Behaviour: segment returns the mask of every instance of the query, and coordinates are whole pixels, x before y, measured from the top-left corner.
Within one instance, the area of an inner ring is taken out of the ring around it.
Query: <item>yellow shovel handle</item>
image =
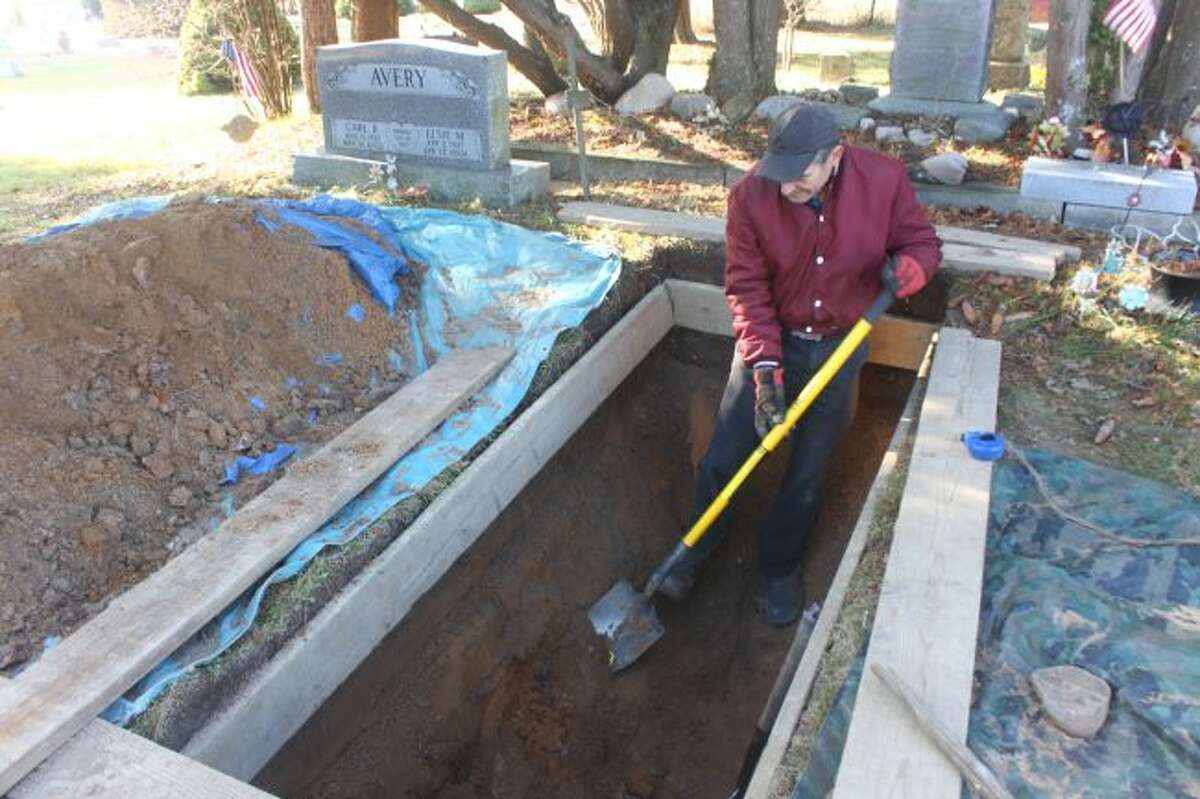
[[[684,545],[691,548],[699,541],[728,505],[733,495],[761,460],[779,445],[843,365],[867,336],[872,328],[872,323],[866,319],[860,319],[813,377],[809,381],[789,408],[783,422],[773,428],[681,540]]]

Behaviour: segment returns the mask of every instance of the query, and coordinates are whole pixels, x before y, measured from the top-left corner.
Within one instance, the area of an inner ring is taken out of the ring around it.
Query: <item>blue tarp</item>
[[[261,201],[262,210],[364,252],[380,245],[336,220],[345,216],[369,227],[402,256],[425,264],[418,305],[396,316],[397,336],[408,335],[415,353],[414,363],[403,365],[410,375],[419,374],[451,350],[501,346],[515,348],[514,358],[470,403],[447,420],[314,535],[298,546],[274,571],[105,711],[104,718],[123,725],[145,710],[172,682],[226,650],[251,627],[268,587],[298,575],[320,550],[349,542],[400,501],[411,496],[496,429],[525,396],[537,370],[560,333],[579,324],[601,302],[619,275],[620,261],[614,250],[581,243],[557,234],[535,232],[482,217],[437,210],[377,207],[350,200],[320,197],[305,201]],[[59,231],[109,219],[144,215],[165,205],[165,201],[132,200],[107,205]],[[365,274],[356,266],[356,273],[371,285],[373,295],[386,307],[388,291],[377,292],[379,272]],[[347,317],[343,322],[352,329],[358,324]]]
[[[1019,799],[1050,796],[1155,799],[1200,796],[1200,546],[1135,547],[1108,541],[1093,531],[1062,518],[1048,507],[1029,472],[1011,456],[997,462],[993,473],[983,597],[976,665],[976,687],[969,728],[969,745]],[[1089,522],[1132,539],[1200,539],[1200,501],[1195,497],[1147,479],[1050,451],[1022,450],[1046,480],[1057,503]],[[1074,664],[1107,681],[1114,695],[1105,725],[1093,740],[1073,739],[1049,721],[1029,686],[1028,675],[1038,668]],[[795,799],[824,798],[836,775],[861,668],[861,654],[820,732],[808,768],[793,791]]]

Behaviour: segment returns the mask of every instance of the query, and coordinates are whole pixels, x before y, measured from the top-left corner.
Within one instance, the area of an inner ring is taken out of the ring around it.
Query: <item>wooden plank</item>
[[[921,366],[936,328],[933,324],[885,314],[873,327],[868,339],[869,350],[868,361],[872,363],[915,371]],[[695,282],[667,279],[666,283],[674,309],[675,323],[681,327],[717,335],[732,336],[732,318],[722,289],[717,286]]]
[[[31,665],[17,681],[0,688],[0,793],[6,791],[244,591],[490,380],[513,355],[510,349],[462,351],[446,357],[316,452],[296,465],[211,534],[204,537],[145,580],[111,602],[107,608]]]
[[[301,636],[291,642],[252,678],[247,686],[183,748],[184,753],[234,776],[248,778],[257,773],[406,614],[472,544],[672,327],[671,306],[664,288],[655,288],[499,436],[429,507],[306,626]]]
[[[271,799],[272,795],[122,729],[101,719],[94,719],[8,792],[7,799],[56,799],[81,796],[98,799]]]
[[[943,225],[938,225],[936,229],[939,236],[944,242],[948,242],[1009,250],[1052,255],[1058,265],[1075,262],[1081,258],[1081,249],[1071,245],[1009,236],[988,232]]]
[[[822,658],[828,646],[848,589],[866,546],[876,509],[894,474],[898,461],[914,437],[919,400],[924,383],[923,375],[912,389],[858,518],[803,655],[792,680],[746,793],[744,799],[771,799],[780,767],[813,686]]]
[[[1078,258],[1078,249],[1035,241],[984,233],[973,236],[974,242],[964,242],[961,228],[950,228],[950,239],[944,238],[942,269],[971,272],[992,271],[1001,274],[1052,281],[1059,258],[1058,250]],[[724,217],[705,216],[588,202],[571,202],[563,205],[558,214],[562,221],[638,232],[649,235],[668,235],[715,242],[724,242]],[[938,226],[936,230],[941,235],[944,227]]]
[[[914,719],[871,669],[877,663],[892,667],[927,709],[932,719],[962,742],[966,741],[981,596],[992,463],[971,459],[959,437],[965,430],[994,430],[1000,366],[1000,343],[975,338],[965,331],[946,328],[940,332],[909,470],[868,647],[866,661],[834,790],[834,799],[856,799],[879,796],[928,799],[958,799],[962,785],[958,771],[925,736]]]

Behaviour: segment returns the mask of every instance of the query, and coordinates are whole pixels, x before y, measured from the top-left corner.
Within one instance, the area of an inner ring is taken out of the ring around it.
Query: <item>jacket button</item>
[[[817,299],[814,304],[814,306],[818,308],[822,306],[822,301],[819,299]]]
[[[823,256],[818,255],[815,260],[816,264],[820,265],[824,263],[824,259]]]
[[[810,326],[806,326],[805,331],[807,333],[811,333],[812,331],[812,327]]]
[[[825,219],[824,215],[819,215],[818,220],[819,222],[823,222],[826,220]]]

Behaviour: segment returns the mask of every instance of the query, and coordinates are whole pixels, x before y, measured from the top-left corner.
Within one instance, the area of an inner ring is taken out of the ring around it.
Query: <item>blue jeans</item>
[[[824,479],[830,459],[844,435],[857,400],[858,379],[868,351],[865,341],[848,359],[802,417],[790,435],[791,449],[780,486],[771,509],[758,530],[758,565],[765,579],[776,579],[789,575],[800,565],[805,538],[817,518]],[[692,522],[696,521],[760,442],[754,426],[755,392],[752,371],[744,366],[735,350],[728,381],[719,407],[714,434],[699,465]],[[787,399],[790,404],[841,342],[843,335],[815,341],[797,338],[784,332],[782,361]],[[695,548],[696,561],[708,556],[726,534],[729,526],[720,519]]]

